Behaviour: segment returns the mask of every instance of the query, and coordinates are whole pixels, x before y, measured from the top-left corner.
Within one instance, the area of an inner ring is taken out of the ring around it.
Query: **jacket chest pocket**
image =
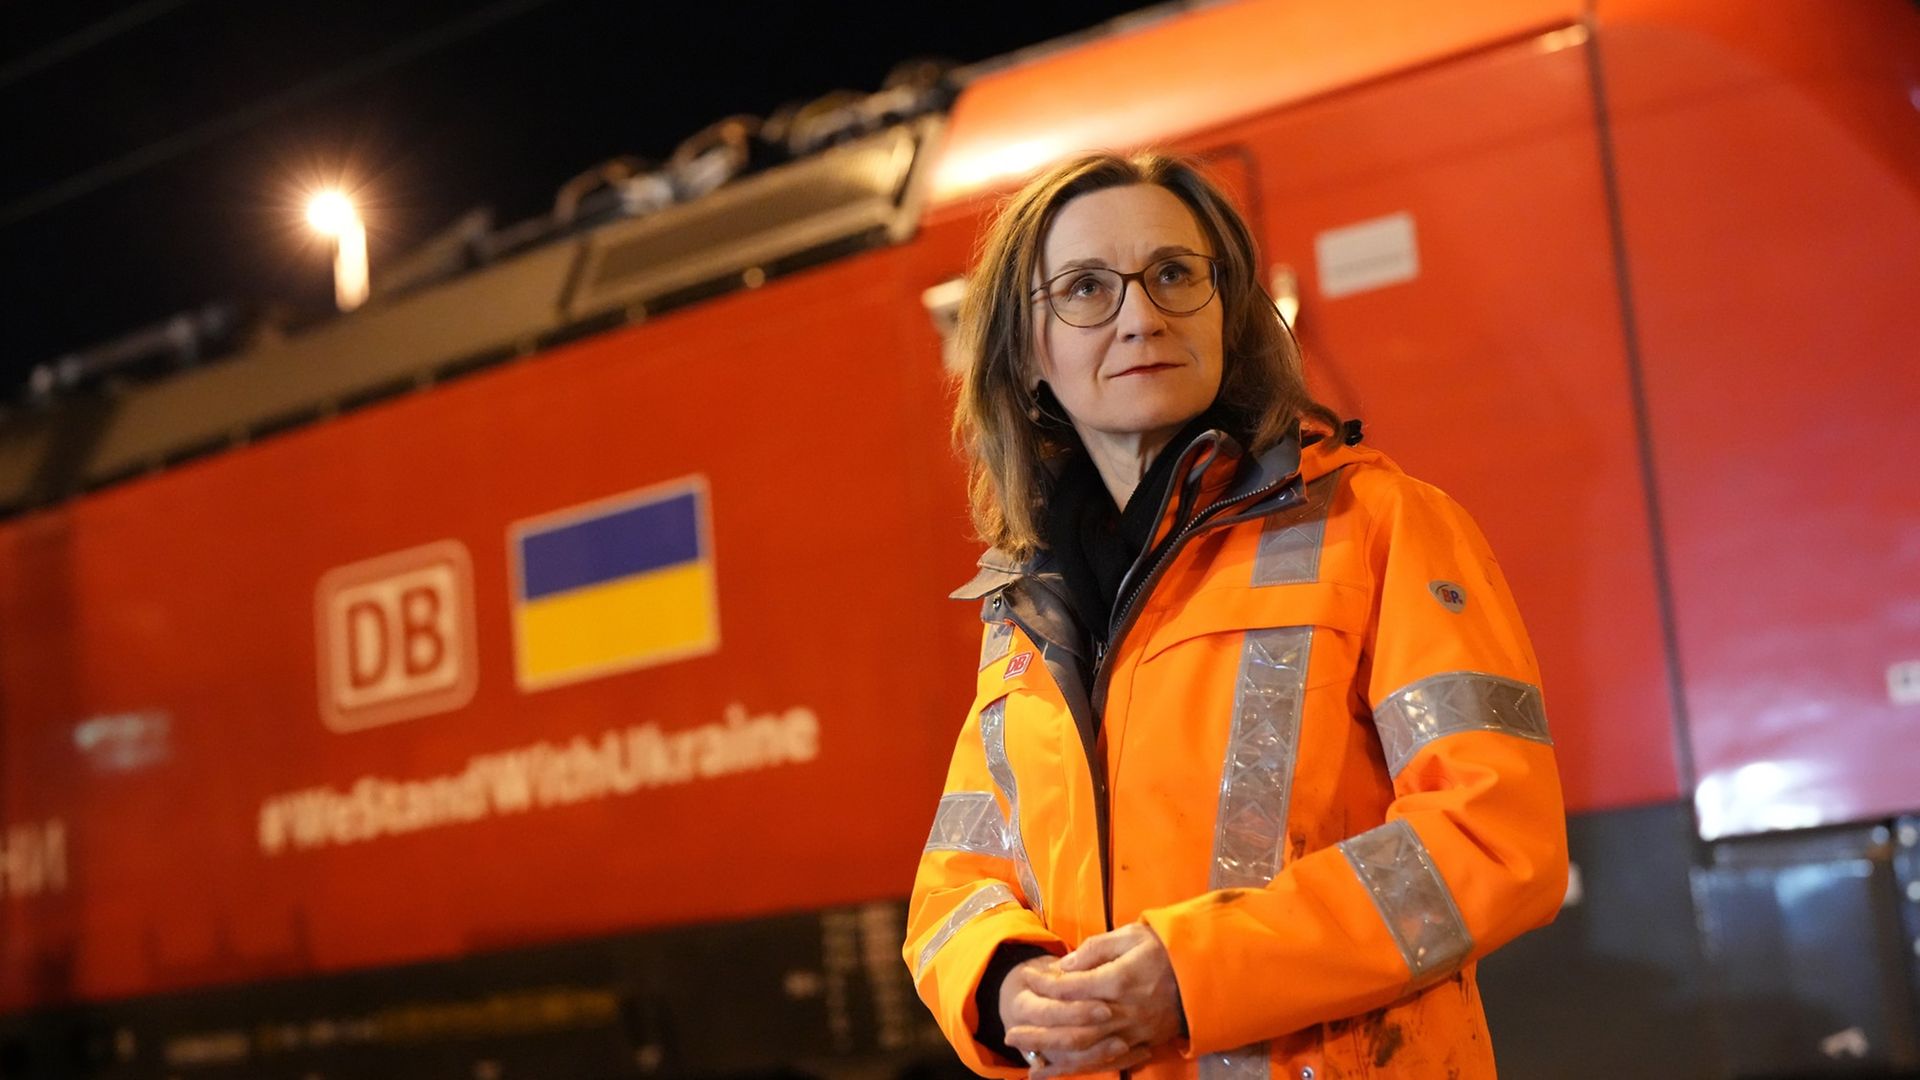
[[[1162,791],[1169,820],[1186,814],[1186,847],[1200,857],[1189,865],[1185,889],[1262,888],[1291,860],[1324,843],[1311,824],[1324,816],[1327,754],[1352,738],[1352,698],[1370,607],[1368,589],[1331,583],[1311,582],[1248,588],[1244,586],[1198,591],[1164,613],[1146,637],[1128,710],[1148,719],[1138,725],[1137,745],[1153,744],[1150,752],[1128,754],[1135,790]],[[1163,733],[1151,718],[1178,712],[1193,721]],[[1190,842],[1201,828],[1211,837],[1203,846]]]
[[[1278,648],[1312,639],[1312,660],[1300,677],[1307,689],[1354,678],[1371,607],[1369,591],[1362,587],[1335,582],[1316,582],[1255,587],[1240,586],[1200,592],[1159,618],[1146,638],[1141,664],[1161,666],[1189,649],[1211,652],[1223,649],[1243,649],[1255,654],[1264,647]]]

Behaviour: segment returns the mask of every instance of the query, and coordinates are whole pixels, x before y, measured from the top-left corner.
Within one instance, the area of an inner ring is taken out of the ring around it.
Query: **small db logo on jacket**
[[[1034,653],[1028,651],[1016,655],[1009,661],[1003,677],[1003,681],[1023,674],[1028,669]]]
[[[1459,612],[1464,608],[1466,601],[1464,590],[1458,585],[1449,581],[1437,580],[1429,583],[1430,592],[1442,606],[1453,612]]]

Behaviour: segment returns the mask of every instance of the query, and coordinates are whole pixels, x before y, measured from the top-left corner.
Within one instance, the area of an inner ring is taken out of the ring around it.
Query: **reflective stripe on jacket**
[[[1365,1077],[1493,1077],[1493,1059],[1474,977],[1474,960],[1556,914],[1567,883],[1564,809],[1532,651],[1504,579],[1481,533],[1459,505],[1375,452],[1324,440],[1301,451],[1291,440],[1253,459],[1216,431],[1181,451],[1159,533],[1178,537],[1155,569],[1136,568],[1122,588],[1109,654],[1092,658],[1045,557],[1017,567],[989,555],[961,598],[984,600],[978,694],[961,732],[912,894],[905,954],[919,991],[964,1061],[983,1076],[1025,1072],[975,1041],[974,997],[987,962],[1003,942],[1032,942],[1059,954],[1107,928],[1143,919],[1164,942],[1177,975],[1190,1036],[1134,1072],[1144,1080]]]

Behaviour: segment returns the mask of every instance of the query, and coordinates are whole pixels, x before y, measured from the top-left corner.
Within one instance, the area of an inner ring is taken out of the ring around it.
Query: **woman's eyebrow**
[[[1149,265],[1171,255],[1200,254],[1187,245],[1162,245],[1149,253],[1143,265]],[[1105,260],[1097,257],[1091,257],[1067,261],[1049,275],[1050,277],[1075,269],[1090,267],[1112,269],[1111,265]]]

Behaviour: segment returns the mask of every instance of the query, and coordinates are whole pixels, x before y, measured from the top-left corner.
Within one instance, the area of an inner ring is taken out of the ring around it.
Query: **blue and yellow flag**
[[[514,524],[508,531],[516,568],[514,604],[517,677],[522,688],[533,689],[710,652],[718,647],[719,635],[714,565],[707,532],[704,482],[652,489],[636,497],[620,497]]]

